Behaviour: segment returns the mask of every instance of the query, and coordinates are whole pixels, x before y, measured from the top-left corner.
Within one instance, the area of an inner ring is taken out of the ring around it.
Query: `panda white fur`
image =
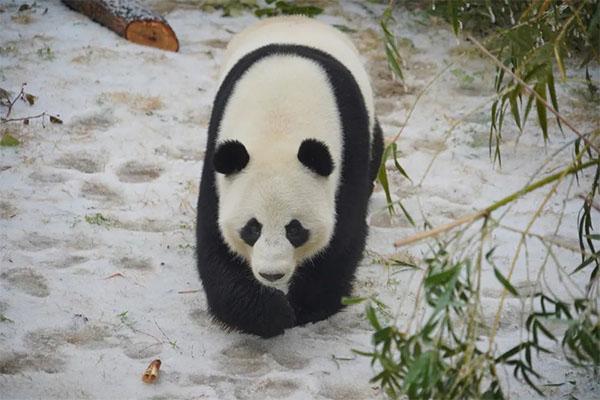
[[[341,309],[341,297],[350,294],[354,273],[363,251],[367,234],[366,213],[368,200],[381,158],[383,144],[381,132],[374,116],[372,90],[357,51],[347,37],[330,26],[305,17],[281,17],[268,19],[243,31],[232,40],[226,52],[219,89],[213,104],[198,204],[197,235],[197,257],[199,270],[211,314],[227,327],[266,337],[276,335],[293,326],[326,318]]]

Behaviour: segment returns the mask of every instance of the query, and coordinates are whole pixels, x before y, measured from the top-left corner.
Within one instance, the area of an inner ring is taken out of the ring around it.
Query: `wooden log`
[[[179,43],[174,31],[163,17],[145,8],[136,0],[61,0],[70,8],[87,16],[91,19],[105,26],[130,41],[140,44],[171,51],[178,51]]]

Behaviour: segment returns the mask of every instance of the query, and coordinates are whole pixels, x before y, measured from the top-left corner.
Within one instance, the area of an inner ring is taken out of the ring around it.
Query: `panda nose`
[[[276,281],[282,278],[285,274],[283,273],[262,273],[261,271],[260,276],[269,281],[272,282]]]

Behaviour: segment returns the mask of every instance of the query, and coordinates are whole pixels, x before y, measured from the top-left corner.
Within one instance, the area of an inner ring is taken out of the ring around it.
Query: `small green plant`
[[[47,61],[51,61],[55,59],[55,55],[53,51],[50,47],[46,46],[37,50],[37,54],[39,58],[40,58]]]
[[[226,17],[233,17],[241,15],[244,11],[251,10],[258,8],[257,0],[208,0],[202,3],[202,9],[205,11],[212,11],[216,9],[222,10],[223,16]]]
[[[8,132],[5,132],[0,140],[0,147],[14,147],[19,145],[20,141]]]
[[[3,322],[14,323],[14,321],[7,317],[3,314],[0,313],[0,322]]]
[[[281,15],[304,15],[309,17],[313,17],[322,13],[323,9],[316,6],[296,4],[296,2],[280,0],[266,0],[267,6],[259,9],[255,10],[255,16],[262,17],[266,16],[269,17]]]
[[[129,323],[128,316],[128,312],[127,310],[122,312],[116,315],[120,319],[121,323],[125,324]]]
[[[96,213],[94,214],[86,215],[84,218],[87,223],[89,224],[103,226],[111,226],[114,222],[114,221],[100,213]]]

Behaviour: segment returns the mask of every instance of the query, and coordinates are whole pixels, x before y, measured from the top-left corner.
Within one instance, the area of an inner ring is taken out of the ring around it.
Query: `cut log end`
[[[159,21],[133,21],[127,25],[125,32],[125,38],[130,41],[143,45],[154,47],[165,50],[177,52],[179,49],[179,42],[173,30],[167,25]]]

